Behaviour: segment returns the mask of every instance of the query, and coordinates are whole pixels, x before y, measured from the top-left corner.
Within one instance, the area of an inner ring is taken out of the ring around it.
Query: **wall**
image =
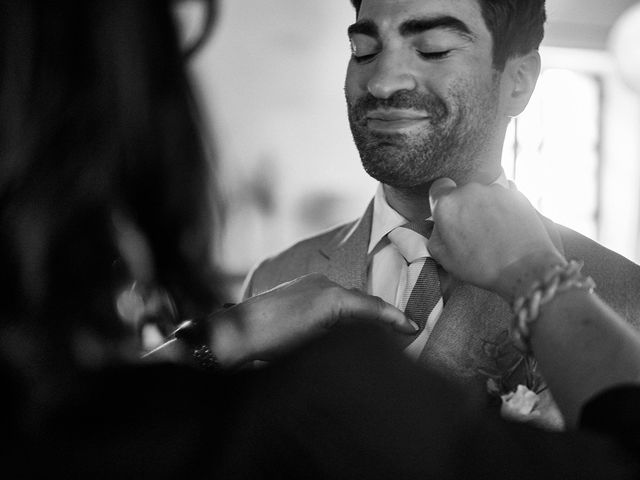
[[[302,1],[298,0],[235,0],[223,2],[218,28],[211,42],[197,59],[195,68],[218,143],[222,162],[225,194],[229,199],[229,220],[226,246],[220,254],[230,271],[244,272],[261,257],[274,252],[298,238],[360,214],[375,188],[374,182],[362,172],[358,156],[350,136],[343,93],[344,70],[350,54],[345,28],[355,18],[348,0]]]

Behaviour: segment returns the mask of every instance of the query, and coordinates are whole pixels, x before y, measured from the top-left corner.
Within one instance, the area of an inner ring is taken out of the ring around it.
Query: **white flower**
[[[564,421],[561,414],[547,389],[538,394],[530,390],[525,385],[518,385],[517,389],[513,392],[501,396],[502,401],[501,410],[502,417],[509,420],[523,422],[529,422],[543,428],[553,430],[563,430],[564,426]]]
[[[513,392],[501,396],[502,401],[501,410],[501,415],[505,418],[510,420],[526,422],[532,420],[532,418],[540,416],[540,412],[536,408],[539,402],[539,398],[537,394],[523,385],[518,385],[517,389]]]

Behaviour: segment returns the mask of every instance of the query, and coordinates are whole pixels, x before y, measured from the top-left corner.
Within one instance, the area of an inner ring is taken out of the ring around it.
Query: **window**
[[[640,102],[637,95],[622,84],[610,55],[603,51],[545,47],[542,51],[543,70],[531,101],[522,115],[512,121],[506,136],[502,163],[507,176],[515,181],[518,187],[544,215],[595,240],[613,250],[635,261],[640,257],[638,247],[638,234],[640,211],[640,191],[638,184],[640,173]]]
[[[516,181],[518,187],[539,211],[556,221],[594,239],[598,238],[599,221],[600,173],[602,154],[601,147],[602,95],[601,80],[593,74],[555,68],[551,68],[542,72],[535,92],[525,112],[519,117],[513,120],[507,133],[503,158],[503,167],[508,177]]]

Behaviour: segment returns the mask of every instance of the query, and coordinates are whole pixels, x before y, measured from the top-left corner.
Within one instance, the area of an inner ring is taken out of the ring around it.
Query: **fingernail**
[[[420,330],[419,329],[418,323],[417,325],[413,320],[409,319],[408,320],[411,325],[412,325],[415,330],[416,331]]]

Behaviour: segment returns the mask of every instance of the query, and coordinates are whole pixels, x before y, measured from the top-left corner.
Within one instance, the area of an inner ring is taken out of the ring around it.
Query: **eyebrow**
[[[372,37],[379,37],[379,30],[377,26],[373,21],[369,20],[361,20],[349,26],[347,31],[349,38],[356,34],[360,34]]]
[[[474,38],[475,36],[471,31],[467,24],[457,18],[450,16],[438,16],[435,17],[412,19],[406,21],[401,24],[399,29],[400,33],[403,37],[411,36],[435,29],[447,29],[467,37]]]
[[[475,36],[466,23],[457,18],[443,14],[442,16],[419,18],[407,20],[400,25],[399,30],[401,36],[407,37],[419,34],[428,31],[436,29],[447,29],[466,37],[473,39]],[[350,38],[355,34],[360,34],[376,38],[379,37],[379,30],[377,26],[373,21],[365,19],[357,22],[348,27],[348,34]]]

